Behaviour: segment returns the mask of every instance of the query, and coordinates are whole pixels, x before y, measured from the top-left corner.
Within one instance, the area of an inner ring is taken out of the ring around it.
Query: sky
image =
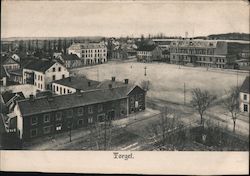
[[[224,1],[214,2],[208,1],[204,2],[192,1],[178,1],[180,2],[170,1],[99,1],[89,2],[91,1],[14,1],[9,1],[3,0],[1,8],[1,38],[14,37],[60,37],[83,36],[104,36],[108,37],[131,36],[135,37],[143,35],[162,33],[167,36],[184,36],[187,31],[189,37],[232,32],[249,33],[249,4],[245,1]]]

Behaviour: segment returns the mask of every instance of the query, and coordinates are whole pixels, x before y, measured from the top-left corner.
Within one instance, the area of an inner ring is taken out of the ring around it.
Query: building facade
[[[145,45],[140,47],[139,47],[137,51],[137,60],[140,62],[147,62],[158,61],[162,59],[162,49],[160,47],[153,45]]]
[[[17,117],[17,132],[20,139],[26,141],[47,135],[51,135],[73,129],[91,125],[95,123],[103,122],[106,120],[114,120],[124,118],[129,114],[135,112],[145,110],[145,91],[138,86],[128,87],[107,88],[107,89],[84,92],[79,91],[73,94],[36,98],[32,96],[29,99],[18,101],[14,111]]]
[[[235,58],[231,58],[228,54],[228,50],[227,43],[222,41],[202,40],[196,40],[182,39],[184,40],[179,40],[171,42],[170,47],[170,63],[183,65],[198,66],[208,67],[223,68],[228,68],[232,67],[233,59]]]
[[[250,77],[248,77],[250,76],[246,77],[240,89],[240,106],[239,104],[240,108],[240,111],[247,114],[250,114]]]
[[[82,65],[86,65],[99,64],[107,62],[107,48],[105,44],[101,43],[73,43],[67,50],[68,54],[75,54],[81,59]]]
[[[31,62],[23,68],[23,83],[26,84],[31,84],[36,86],[38,91],[51,90],[51,84],[53,81],[68,77],[69,77],[69,73],[66,67],[59,63],[59,62],[48,60],[35,60]]]

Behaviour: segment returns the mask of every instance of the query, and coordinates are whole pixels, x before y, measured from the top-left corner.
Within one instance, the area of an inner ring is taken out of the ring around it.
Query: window
[[[52,80],[55,80],[56,78],[54,74],[52,77]]]
[[[66,94],[66,89],[64,87],[64,94]]]
[[[59,73],[61,71],[61,67],[59,67],[58,69]]]
[[[61,121],[62,119],[62,112],[56,112],[55,118],[56,116],[55,120],[57,121]]]
[[[40,86],[42,90],[43,88],[42,83]]]
[[[40,75],[38,75],[38,80],[40,80]]]
[[[63,73],[62,78],[62,79],[66,77],[65,76]]]
[[[73,110],[71,109],[69,110],[67,110],[67,117],[70,118],[71,118],[73,114]]]
[[[37,135],[37,129],[32,129],[30,132],[30,136],[32,137],[36,137]]]
[[[93,113],[93,108],[94,107],[90,106],[88,108],[88,113],[91,114]]]
[[[55,68],[54,67],[52,68],[53,72],[55,72]]]
[[[44,134],[48,134],[51,133],[51,126],[47,126],[43,128],[43,132]]]
[[[78,121],[78,125],[83,125],[83,119],[79,119]]]
[[[244,107],[243,111],[245,112],[248,112],[248,105],[246,104],[245,103],[243,109]]]
[[[46,123],[50,122],[50,114],[44,114],[43,119],[44,123]]]
[[[98,122],[104,122],[105,120],[105,116],[106,115],[102,114],[97,116],[98,120]]]
[[[38,122],[38,118],[36,117],[31,117],[31,125],[36,125]]]
[[[59,89],[57,85],[56,90],[57,92]]]
[[[62,124],[57,124],[56,127],[56,131],[60,131],[62,128]]]
[[[93,117],[88,117],[88,123],[93,123]]]
[[[84,108],[80,107],[78,109],[78,115],[83,115],[83,109]]]
[[[247,100],[247,95],[245,93],[243,99],[246,100]]]
[[[53,90],[55,93],[55,85],[53,85]]]
[[[98,112],[102,112],[103,110],[103,106],[104,105],[100,104],[98,106]]]

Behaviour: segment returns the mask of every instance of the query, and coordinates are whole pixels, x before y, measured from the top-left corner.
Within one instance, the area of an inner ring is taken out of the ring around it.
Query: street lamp
[[[146,71],[147,67],[146,66],[144,67],[145,71],[144,76],[148,75],[147,74]]]

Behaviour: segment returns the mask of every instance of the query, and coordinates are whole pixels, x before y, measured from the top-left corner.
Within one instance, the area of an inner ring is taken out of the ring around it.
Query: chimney
[[[34,101],[34,95],[32,94],[30,94],[29,100],[32,101]]]
[[[129,80],[130,79],[124,79],[124,83],[127,84],[128,84]]]
[[[91,82],[89,80],[88,82],[88,87],[92,86],[91,85]]]
[[[115,77],[110,78],[112,79],[112,82],[115,82]]]
[[[112,89],[112,84],[109,84],[109,89]]]

